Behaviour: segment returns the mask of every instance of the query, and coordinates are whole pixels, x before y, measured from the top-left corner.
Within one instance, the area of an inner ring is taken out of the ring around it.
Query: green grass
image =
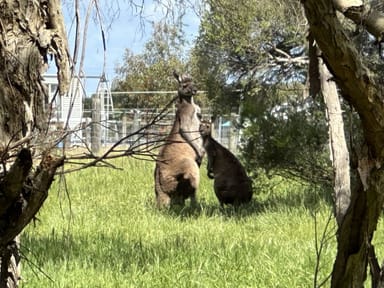
[[[220,208],[213,191],[212,182],[206,176],[205,168],[201,169],[201,184],[198,193],[200,208],[192,209],[188,205],[182,210],[160,211],[155,208],[153,181],[153,163],[131,159],[120,159],[114,163],[124,170],[114,170],[103,168],[92,168],[68,175],[66,181],[69,196],[59,186],[59,180],[55,183],[35,225],[30,225],[22,235],[22,250],[24,257],[22,269],[22,287],[193,287],[313,287],[313,278],[316,261],[315,238],[315,217],[320,233],[324,229],[331,209],[326,199],[316,192],[294,183],[262,180],[268,187],[257,185],[253,202],[239,209]],[[325,244],[322,255],[319,282],[331,272],[335,251],[335,244],[333,239]]]

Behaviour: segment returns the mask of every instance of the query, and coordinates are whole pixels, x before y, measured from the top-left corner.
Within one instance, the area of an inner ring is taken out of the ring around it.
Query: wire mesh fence
[[[177,91],[145,91],[111,92],[108,85],[99,85],[97,91],[89,98],[79,89],[73,89],[72,93],[64,96],[56,94],[57,86],[56,79],[52,76],[47,83],[49,89],[51,108],[52,112],[50,126],[52,131],[65,130],[70,130],[69,135],[65,137],[66,146],[85,146],[90,147],[98,145],[97,150],[102,147],[110,146],[119,141],[123,144],[129,145],[133,143],[138,144],[152,143],[156,140],[160,141],[166,137],[170,131],[174,121],[176,111],[171,99],[177,95]],[[213,122],[212,136],[221,144],[237,154],[240,143],[241,131],[237,127],[238,115],[232,114],[219,116]],[[212,114],[210,108],[202,108],[202,119],[211,120]],[[72,84],[78,87],[79,79]],[[154,103],[158,103],[158,107],[154,108]],[[132,107],[130,108],[118,108],[120,107]],[[197,93],[204,93],[204,90]],[[59,146],[64,144],[60,142]]]
[[[109,146],[124,138],[125,140],[121,143],[128,145],[139,142],[142,144],[152,142],[156,139],[164,138],[171,130],[175,116],[175,108],[172,107],[166,110],[151,108],[115,109],[109,113],[108,119],[101,119],[100,124],[100,142],[102,146]],[[220,143],[236,154],[240,144],[241,130],[237,128],[235,124],[237,121],[238,115],[231,114],[218,117],[212,122],[212,136]],[[92,110],[83,110],[84,116],[81,125],[81,133],[72,133],[68,140],[71,145],[87,145],[91,146],[93,136],[92,124]],[[202,109],[202,119],[207,120],[211,120],[211,115],[209,109]],[[145,128],[145,135],[136,132]],[[159,120],[152,121],[156,116]]]

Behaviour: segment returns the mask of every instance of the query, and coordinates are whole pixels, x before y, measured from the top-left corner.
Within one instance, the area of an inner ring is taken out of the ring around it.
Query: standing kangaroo
[[[211,125],[209,122],[203,121],[200,126],[200,132],[203,138],[203,144],[208,158],[207,171],[208,178],[214,179],[214,191],[221,205],[228,204],[238,205],[244,203],[250,202],[252,198],[252,185],[251,181],[247,175],[244,168],[238,159],[227,149],[211,137]]]
[[[185,75],[180,76],[174,72],[174,75],[178,81],[179,85],[175,119],[170,133],[167,137],[165,143],[162,147],[157,158],[154,176],[155,176],[155,191],[158,208],[168,207],[174,204],[184,205],[186,199],[191,197],[191,203],[196,205],[196,191],[198,187],[200,179],[199,169],[204,152],[201,135],[199,131],[201,114],[200,107],[193,102],[193,96],[197,93],[190,77]]]

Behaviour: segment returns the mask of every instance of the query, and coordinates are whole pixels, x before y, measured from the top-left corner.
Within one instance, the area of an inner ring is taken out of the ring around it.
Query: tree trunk
[[[333,75],[342,95],[354,108],[358,113],[361,119],[366,146],[358,162],[360,179],[351,190],[350,205],[339,227],[337,237],[337,253],[332,273],[331,287],[363,287],[366,276],[368,257],[372,239],[384,202],[384,175],[382,166],[384,154],[384,104],[382,92],[376,85],[378,78],[364,66],[354,46],[344,31],[342,26],[337,17],[332,1],[328,0],[301,0],[310,26],[311,32],[323,54],[324,61]]]
[[[48,194],[48,190],[52,182],[57,168],[63,164],[63,157],[52,157],[49,152],[54,144],[48,143],[47,131],[48,115],[46,90],[42,82],[42,74],[47,64],[48,54],[53,54],[58,68],[59,88],[61,93],[66,92],[69,81],[69,61],[67,44],[63,18],[61,12],[61,4],[59,0],[37,1],[8,0],[0,2],[0,52],[2,60],[0,64],[0,266],[0,287],[17,287],[19,278],[17,265],[19,261],[17,236],[38,212]],[[37,159],[41,164],[34,163]]]
[[[350,185],[349,154],[345,138],[344,125],[341,106],[335,82],[332,80],[332,76],[323,61],[320,58],[319,65],[319,71],[321,86],[321,91],[326,107],[328,120],[330,144],[331,155],[334,174],[334,185],[335,215],[338,225],[341,225],[350,203],[350,194],[351,196]]]
[[[1,265],[0,270],[0,287],[13,288],[18,287],[19,282],[20,278],[20,258],[19,247],[20,249],[19,241],[19,236],[17,236],[14,241],[12,241],[7,245],[6,249],[2,254],[0,261]]]

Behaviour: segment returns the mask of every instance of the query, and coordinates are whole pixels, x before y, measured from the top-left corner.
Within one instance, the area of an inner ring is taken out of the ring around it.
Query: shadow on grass
[[[254,195],[250,203],[244,204],[237,206],[228,205],[222,206],[218,203],[207,202],[203,200],[196,206],[190,206],[188,201],[185,206],[176,206],[160,211],[175,217],[186,218],[197,218],[202,216],[215,217],[213,216],[235,217],[247,217],[263,213],[285,211],[291,211],[297,209],[305,209],[313,211],[317,210],[322,205],[332,205],[331,192],[323,189],[310,189],[306,189],[284,193],[285,194]]]
[[[280,211],[302,208],[310,210],[314,210],[318,209],[322,205],[333,205],[332,194],[331,190],[324,189],[307,187],[297,191],[287,192],[282,194],[258,195],[255,198],[259,210],[264,212],[267,211]]]
[[[175,251],[168,248],[171,247],[176,249],[188,251],[193,249],[192,244],[187,241],[182,241],[177,238],[163,239],[157,243],[152,241],[148,243],[141,239],[127,240],[125,235],[114,235],[99,234],[88,237],[76,235],[62,235],[36,236],[28,234],[22,236],[22,245],[21,249],[23,257],[28,260],[23,262],[32,267],[32,269],[38,266],[40,271],[35,271],[38,277],[41,271],[41,277],[45,277],[47,266],[51,270],[57,268],[57,270],[63,269],[70,271],[91,269],[103,271],[114,271],[120,273],[128,273],[135,272],[143,273],[148,271],[152,267],[165,260],[174,257]],[[46,275],[52,278],[55,282],[54,275]]]

